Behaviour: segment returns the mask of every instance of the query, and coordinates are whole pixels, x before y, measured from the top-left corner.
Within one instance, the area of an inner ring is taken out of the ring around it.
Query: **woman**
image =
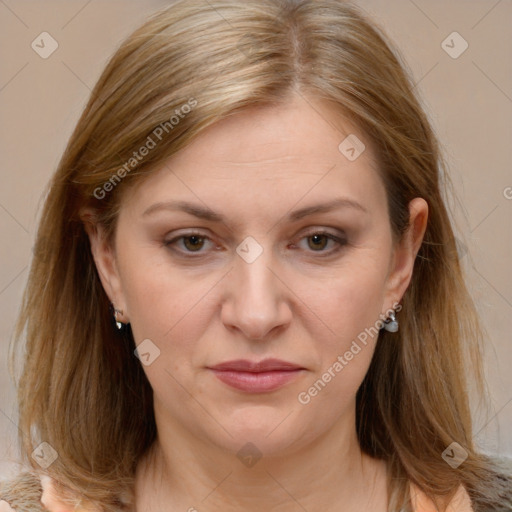
[[[75,130],[50,187],[38,232],[36,250],[18,329],[19,340],[26,331],[27,347],[19,388],[21,443],[34,471],[3,487],[3,506],[15,509],[29,490],[50,510],[200,510],[468,511],[511,510],[510,478],[474,447],[467,393],[466,369],[481,386],[478,320],[460,269],[453,234],[439,184],[442,161],[434,135],[402,65],[380,31],[353,6],[332,0],[237,2],[187,0],[155,15],[120,47],[104,71]]]

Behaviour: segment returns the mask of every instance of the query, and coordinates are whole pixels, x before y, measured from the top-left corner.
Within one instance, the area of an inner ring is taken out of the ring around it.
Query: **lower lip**
[[[217,378],[226,384],[232,387],[246,392],[257,393],[273,391],[283,386],[298,376],[303,371],[299,369],[295,370],[259,372],[248,372],[220,370],[211,369]]]

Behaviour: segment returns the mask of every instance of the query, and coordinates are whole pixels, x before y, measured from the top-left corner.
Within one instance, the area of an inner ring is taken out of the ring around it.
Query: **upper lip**
[[[294,370],[303,369],[300,365],[277,359],[269,358],[258,362],[257,361],[243,360],[241,359],[224,362],[208,368],[212,369],[228,371],[257,372],[288,370]]]

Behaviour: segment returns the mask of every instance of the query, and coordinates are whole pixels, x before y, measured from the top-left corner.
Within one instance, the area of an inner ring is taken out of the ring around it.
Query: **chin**
[[[240,457],[247,452],[266,457],[276,457],[289,455],[313,441],[316,437],[314,433],[304,427],[304,423],[299,420],[296,414],[289,410],[284,410],[271,414],[264,415],[260,412],[257,416],[258,408],[254,408],[256,415],[249,414],[247,410],[232,421],[225,421],[221,424],[229,434],[224,435],[220,438],[212,439],[212,442],[233,453]]]

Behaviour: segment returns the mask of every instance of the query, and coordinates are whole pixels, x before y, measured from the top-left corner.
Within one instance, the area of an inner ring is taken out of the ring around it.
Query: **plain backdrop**
[[[503,0],[363,0],[356,2],[374,16],[398,45],[412,71],[417,88],[445,149],[456,192],[456,200],[451,202],[462,262],[467,271],[471,290],[488,332],[486,363],[492,402],[489,416],[475,415],[475,437],[484,451],[512,456],[512,274],[510,268],[512,249],[512,123],[512,1]],[[92,88],[108,59],[123,38],[152,13],[169,3],[162,1],[118,1],[84,0],[48,1],[0,0],[0,262],[0,479],[18,471],[16,408],[13,386],[7,370],[7,352],[29,267],[35,230],[45,187],[58,162],[73,128]],[[43,32],[48,32],[58,45],[57,50],[45,60],[30,46]]]

